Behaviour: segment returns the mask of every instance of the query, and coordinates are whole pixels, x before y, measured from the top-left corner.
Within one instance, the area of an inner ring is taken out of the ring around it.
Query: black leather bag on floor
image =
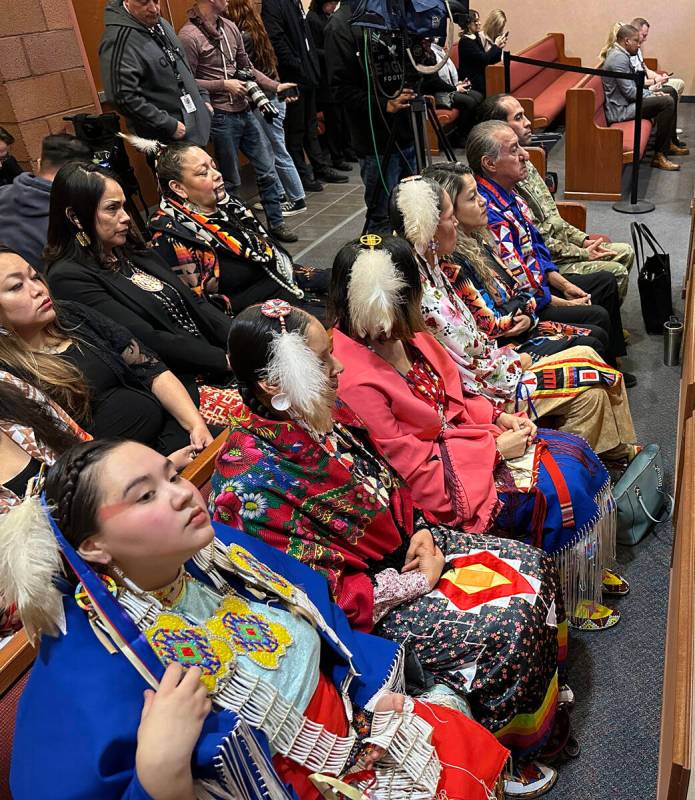
[[[671,285],[670,257],[656,239],[645,223],[633,222],[630,227],[638,270],[638,284],[643,320],[648,334],[662,334],[664,324],[673,313]],[[651,254],[647,255],[647,249],[651,250]]]

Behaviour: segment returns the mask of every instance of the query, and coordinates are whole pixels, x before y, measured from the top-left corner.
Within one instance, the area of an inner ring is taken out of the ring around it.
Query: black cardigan
[[[201,334],[200,338],[186,332],[174,324],[163,308],[145,307],[140,302],[142,292],[120,273],[100,267],[95,263],[81,263],[75,259],[65,258],[54,263],[48,268],[47,277],[50,288],[55,298],[75,301],[95,309],[131,331],[133,335],[161,357],[168,367],[180,377],[210,372],[218,379],[229,378],[226,355],[226,345],[231,319],[206,300],[195,295],[178,281],[156,253],[145,251],[130,257],[134,265],[174,287],[179,293]]]
[[[471,88],[486,96],[486,89],[485,72],[487,65],[499,62],[502,57],[502,49],[493,44],[490,49],[486,52],[479,36],[472,39],[464,35],[460,37],[458,44],[458,71],[459,79],[464,80],[467,76],[471,83]]]
[[[306,22],[300,0],[263,0],[261,11],[262,20],[272,44],[278,61],[278,70],[281,80],[295,82],[299,87],[318,88],[320,81],[320,65],[310,29]]]

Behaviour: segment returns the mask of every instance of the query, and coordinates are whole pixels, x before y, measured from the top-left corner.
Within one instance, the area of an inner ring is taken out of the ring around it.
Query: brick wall
[[[76,23],[70,0],[0,0],[0,124],[17,139],[11,151],[26,168],[34,168],[40,155],[41,140],[47,135],[73,129],[62,117],[75,113],[94,113],[98,101],[81,40],[76,31]]]

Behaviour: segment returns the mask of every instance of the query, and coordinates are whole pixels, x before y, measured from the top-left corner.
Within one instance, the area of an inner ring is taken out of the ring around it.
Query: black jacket
[[[490,49],[486,52],[479,36],[472,39],[466,36],[461,36],[458,43],[458,59],[459,63],[458,70],[459,79],[464,80],[467,76],[471,83],[471,88],[481,93],[485,97],[486,91],[485,72],[487,65],[498,63],[502,57],[502,49],[493,44]]]
[[[12,184],[16,177],[20,175],[24,171],[14,156],[8,155],[0,167],[0,186],[7,186]]]
[[[372,138],[372,125],[378,154],[384,156],[392,125],[396,127],[396,143],[401,147],[407,147],[413,144],[413,137],[408,110],[389,115],[386,110],[387,100],[370,74],[371,104],[367,87],[367,74],[364,67],[363,30],[350,26],[351,8],[349,2],[343,2],[338,10],[331,17],[325,28],[325,50],[329,81],[334,101],[343,104],[348,111],[347,117],[350,130],[351,144],[357,154],[362,157],[376,155]],[[391,75],[395,77],[396,88],[402,82],[402,62],[399,55],[391,65]],[[370,32],[367,36],[374,40],[374,34]],[[379,47],[374,43],[372,51]]]
[[[274,49],[278,62],[278,70],[281,82],[295,82],[299,87],[318,88],[320,81],[320,66],[318,57],[309,27],[306,22],[303,8],[298,0],[263,0],[261,13],[263,22]]]
[[[182,93],[173,70],[162,49],[145,27],[126,12],[120,0],[114,0],[104,11],[105,29],[99,47],[99,57],[104,88],[107,98],[128,121],[128,126],[138,135],[170,143],[179,121],[186,125],[186,140],[204,147],[208,144],[212,117],[204,103],[210,99],[208,93],[200,89],[190,69],[181,44],[170,24],[160,17],[160,22],[171,49],[175,54],[177,68],[185,90],[191,97],[195,105],[195,113],[185,112],[181,102]]]
[[[219,379],[229,377],[226,355],[226,345],[231,319],[203,298],[199,298],[183,286],[156,254],[148,251],[131,257],[133,264],[142,270],[173,286],[179,293],[203,338],[196,337],[177,326],[165,311],[157,305],[144,307],[141,303],[142,292],[119,272],[102,268],[95,263],[84,264],[74,259],[64,259],[56,262],[48,268],[47,279],[53,295],[60,300],[73,300],[95,309],[131,331],[133,335],[161,357],[170,370],[180,377],[208,373]]]

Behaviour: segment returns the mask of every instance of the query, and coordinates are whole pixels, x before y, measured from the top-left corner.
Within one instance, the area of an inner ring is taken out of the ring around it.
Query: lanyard
[[[179,48],[172,45],[161,23],[157,23],[155,27],[147,29],[151,37],[160,48],[164,54],[173,72],[182,96],[186,94],[186,91],[183,78],[178,67],[178,62],[177,55],[180,55]]]

